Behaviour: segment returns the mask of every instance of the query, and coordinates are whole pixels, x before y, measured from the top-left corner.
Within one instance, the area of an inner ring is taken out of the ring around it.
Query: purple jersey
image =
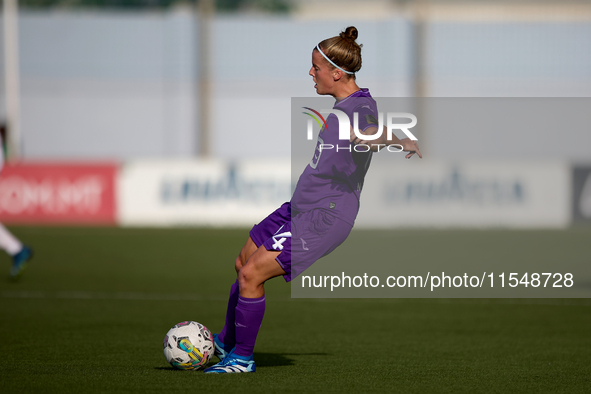
[[[371,160],[372,152],[355,152],[353,145],[349,140],[339,140],[339,123],[336,115],[330,113],[326,122],[328,130],[324,127],[320,131],[313,158],[300,177],[291,200],[292,209],[297,212],[306,212],[315,209],[322,209],[352,225],[353,225],[359,209],[359,200],[365,176]],[[336,103],[333,108],[340,110],[347,114],[351,125],[353,125],[353,113],[358,113],[359,127],[362,131],[373,126],[378,127],[377,116],[377,106],[367,89],[362,89]]]

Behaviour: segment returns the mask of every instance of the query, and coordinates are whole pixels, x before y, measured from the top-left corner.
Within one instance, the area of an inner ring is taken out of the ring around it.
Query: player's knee
[[[244,287],[242,286],[249,284],[247,283],[251,281],[251,276],[249,270],[249,269],[244,266],[242,266],[240,270],[238,272],[238,279],[240,287]]]
[[[255,270],[253,270],[251,265],[245,265],[238,271],[238,279],[240,288],[243,289],[255,287],[259,284],[257,278]]]
[[[235,269],[238,274],[245,263],[242,261],[242,256],[238,256],[235,261]]]

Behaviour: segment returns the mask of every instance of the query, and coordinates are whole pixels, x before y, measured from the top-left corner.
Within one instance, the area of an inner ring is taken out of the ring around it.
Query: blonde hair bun
[[[344,39],[348,39],[354,41],[358,38],[358,32],[357,28],[353,26],[348,26],[344,32],[341,32],[339,36]]]

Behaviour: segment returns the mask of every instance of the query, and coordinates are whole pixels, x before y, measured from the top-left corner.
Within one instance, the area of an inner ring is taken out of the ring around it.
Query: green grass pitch
[[[299,392],[502,393],[510,392],[591,393],[591,304],[590,300],[370,299],[290,299],[290,287],[280,278],[267,283],[267,309],[255,351],[256,374],[206,375],[199,371],[176,371],[167,364],[160,349],[164,335],[173,324],[185,320],[197,320],[216,332],[222,328],[228,291],[234,277],[233,264],[238,250],[247,238],[247,230],[15,227],[13,232],[35,248],[36,256],[19,282],[8,282],[9,258],[0,255],[0,267],[5,273],[0,281],[0,393],[170,393]],[[427,242],[421,235],[436,236],[439,242],[460,242],[467,247],[487,242],[530,242],[540,246],[530,253],[552,253],[565,258],[591,258],[591,228],[560,231],[416,231],[401,251],[423,249]]]

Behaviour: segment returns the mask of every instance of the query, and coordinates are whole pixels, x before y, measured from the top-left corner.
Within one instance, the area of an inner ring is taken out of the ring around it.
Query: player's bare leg
[[[261,246],[250,257],[247,262],[238,273],[239,289],[240,294],[235,314],[236,330],[236,343],[235,354],[239,356],[248,357],[252,356],[257,335],[263,319],[265,308],[264,283],[269,279],[286,274],[286,273],[276,260],[277,256],[281,253],[278,251],[268,251],[265,246]]]
[[[216,365],[205,370],[206,373],[223,373],[254,372],[256,368],[253,358],[253,352],[256,338],[264,316],[265,310],[264,284],[267,280],[277,276],[285,275],[286,273],[276,260],[280,252],[266,250],[265,246],[261,246],[252,254],[238,272],[239,294],[237,305],[235,309],[235,330],[236,346],[230,353],[226,354],[222,361]]]
[[[228,301],[225,324],[219,334],[214,334],[215,354],[222,361],[226,356],[234,347],[236,343],[235,318],[235,312],[239,297],[239,283],[238,280],[232,285]],[[248,260],[258,249],[250,235],[235,261],[235,268],[237,275]]]

